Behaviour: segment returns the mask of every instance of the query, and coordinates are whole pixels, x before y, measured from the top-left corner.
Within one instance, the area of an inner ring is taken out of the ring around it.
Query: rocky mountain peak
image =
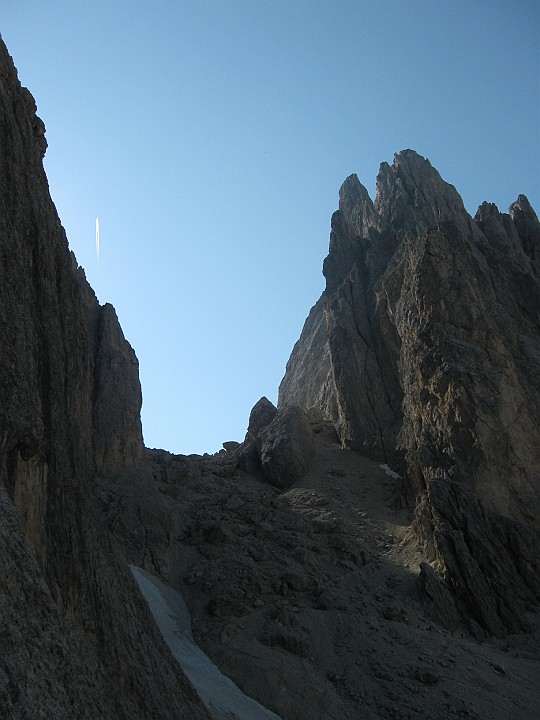
[[[496,204],[484,201],[479,207],[475,216],[475,220],[478,224],[486,221],[489,217],[495,218],[498,220],[500,216],[499,210]]]
[[[511,601],[500,594],[501,578],[495,562],[489,565],[478,556],[472,537],[456,557],[450,550],[449,536],[462,533],[457,517],[486,517],[481,533],[499,563],[515,570],[514,587],[527,596],[529,584],[537,593],[537,569],[523,573],[512,549],[505,555],[495,541],[509,521],[524,543],[534,542],[528,534],[537,532],[540,501],[538,468],[540,461],[540,290],[539,281],[540,223],[524,195],[510,207],[510,214],[500,213],[494,204],[483,203],[473,221],[455,188],[444,181],[429,161],[409,149],[396,155],[392,165],[383,162],[377,180],[377,195],[372,205],[355,175],[347,179],[340,193],[340,210],[333,215],[329,254],[324,263],[326,290],[311,312],[290,359],[280,388],[279,405],[318,406],[333,419],[343,445],[396,468],[406,480],[408,498],[417,508],[416,532],[430,560],[438,563],[451,583],[464,589],[459,601],[471,607],[484,594],[493,608],[479,620],[487,632],[496,634],[526,626],[522,608],[512,619],[503,608]],[[452,518],[445,517],[445,496],[458,498],[462,509]],[[473,594],[480,577],[465,579],[475,562],[482,565],[482,593]],[[443,515],[450,525],[443,531]]]
[[[356,174],[352,174],[345,180],[340,189],[339,194],[339,211],[350,230],[352,237],[365,237],[369,232],[370,228],[379,228],[379,219],[374,207],[373,203],[366,188],[361,184]]]
[[[540,275],[540,224],[536,215],[525,195],[520,194],[517,201],[510,206],[509,210],[510,216],[521,240],[524,251],[530,259],[534,271],[536,275]]]
[[[377,243],[376,253],[387,260],[386,254],[393,252],[404,236],[419,237],[428,232],[454,228],[453,232],[472,239],[476,242],[483,242],[477,225],[467,212],[460,196],[454,186],[444,181],[428,160],[412,150],[404,150],[395,154],[392,165],[385,162],[381,164],[376,183],[376,198],[372,201],[367,190],[360,182],[356,174],[349,175],[339,190],[339,208],[332,217],[329,254],[325,261],[323,271],[327,281],[327,287],[331,287],[351,265],[351,258],[361,252],[366,253],[375,252],[368,242],[356,247],[356,241],[371,238]],[[523,214],[523,223],[527,224],[529,215],[525,204],[517,211]]]
[[[13,111],[17,118],[17,126],[12,128],[13,132],[13,142],[24,140],[27,150],[33,157],[34,162],[41,163],[47,148],[47,141],[45,137],[45,125],[37,113],[37,107],[34,98],[28,89],[20,85],[16,68],[0,35],[0,81],[4,88],[5,93],[4,97],[7,102],[12,103]]]
[[[527,197],[523,194],[519,194],[517,201],[510,206],[510,213],[513,218],[515,217],[515,213],[520,211],[529,217],[537,221],[538,219],[536,214],[531,206]]]
[[[415,235],[419,235],[429,230],[438,229],[447,222],[454,222],[462,231],[475,233],[474,224],[464,208],[463,201],[453,185],[446,183],[428,160],[412,150],[405,150],[395,154],[392,165],[382,162],[376,184],[376,195],[374,207],[383,219],[396,230],[400,230]]]

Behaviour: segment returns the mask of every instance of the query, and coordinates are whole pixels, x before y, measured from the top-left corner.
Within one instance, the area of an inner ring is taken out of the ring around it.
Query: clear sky
[[[48,148],[45,163],[52,195],[74,251],[100,301],[115,305],[125,334],[138,354],[143,392],[143,428],[146,445],[184,453],[218,451],[223,441],[243,439],[251,407],[263,394],[275,402],[287,360],[309,310],[325,287],[320,268],[327,252],[330,220],[342,180],[355,171],[373,196],[378,165],[403,148],[413,148],[426,157],[461,194],[470,213],[485,199],[505,209],[523,192],[540,211],[540,3],[535,1],[341,0],[71,0],[1,0],[0,31],[17,65],[22,83],[31,89],[47,129]],[[95,217],[100,217],[101,252],[98,264],[95,249]]]

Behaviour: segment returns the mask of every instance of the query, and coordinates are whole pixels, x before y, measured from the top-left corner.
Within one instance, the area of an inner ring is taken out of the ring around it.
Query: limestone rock
[[[100,306],[71,252],[50,198],[41,162],[47,141],[32,98],[19,84],[10,57],[0,44],[0,334],[0,714],[10,719],[202,719],[208,716],[162,640],[126,568],[126,558],[149,569],[185,595],[191,613],[194,637],[229,677],[283,718],[406,717],[536,717],[539,689],[531,639],[517,636],[482,644],[459,639],[468,630],[476,639],[524,631],[539,595],[536,545],[538,440],[538,220],[522,195],[506,215],[484,203],[473,222],[457,194],[424,159],[407,150],[381,169],[375,203],[353,175],[343,184],[324,269],[328,288],[310,314],[282,382],[279,411],[264,397],[254,408],[244,444],[226,443],[222,454],[184,457],[143,449],[139,415],[141,397],[136,360],[111,306]],[[403,472],[415,501],[414,542],[401,501],[401,477],[349,448],[361,450]],[[412,569],[419,565],[423,604],[419,601]]]
[[[336,389],[335,389],[326,323],[325,308],[326,296],[324,292],[321,298],[311,310],[303,328],[302,333],[293,350],[287,365],[286,372],[279,389],[280,403],[285,398],[288,405],[296,405],[304,408],[318,407],[329,417],[336,418],[338,414]]]
[[[142,399],[138,370],[138,361],[132,348],[125,339],[113,306],[108,303],[99,308],[98,317],[96,351],[94,359],[94,381],[93,414],[95,459],[98,473],[114,473],[126,467],[137,465],[142,459],[144,451],[140,414]]]
[[[238,451],[238,464],[244,471],[253,474],[260,472],[260,459],[257,449],[257,440],[262,430],[266,427],[273,421],[277,414],[277,408],[266,397],[262,397],[255,405],[250,412],[248,427],[244,441]]]
[[[523,195],[519,195],[518,200],[510,206],[509,210],[510,216],[516,229],[524,251],[529,258],[536,274],[540,276],[540,230],[538,219],[527,198]]]
[[[468,591],[460,595],[450,590],[473,562],[450,575],[434,542],[439,533],[451,534],[448,516],[460,528],[485,578],[489,574],[482,544],[474,534],[476,525],[481,537],[493,522],[466,508],[472,497],[460,496],[458,509],[435,490],[420,518],[433,545],[422,553],[410,532],[410,512],[393,502],[401,483],[367,458],[343,447],[316,410],[306,412],[315,445],[315,458],[308,472],[288,489],[275,488],[257,476],[237,470],[235,454],[192,458],[151,451],[152,477],[148,480],[139,473],[122,477],[109,489],[110,527],[128,553],[134,534],[140,536],[139,563],[158,572],[166,585],[181,590],[190,611],[194,638],[222,671],[251,696],[284,719],[313,720],[424,716],[438,720],[456,716],[506,718],[516,714],[528,720],[536,719],[538,702],[537,637],[514,634],[502,640],[491,639],[464,604]],[[524,566],[507,574],[511,584],[519,588],[529,570]],[[492,553],[515,544],[515,559],[526,552],[502,534]],[[494,663],[504,668],[509,683],[498,683]],[[415,570],[420,564],[423,590],[419,597]],[[492,575],[493,586],[484,585],[494,598],[493,587],[503,578]],[[442,505],[435,518],[434,502]]]
[[[2,718],[74,718],[114,718],[114,707],[106,693],[102,677],[96,672],[91,676],[84,668],[92,663],[98,664],[94,653],[71,632],[61,615],[44,580],[31,545],[21,529],[19,514],[4,490],[0,487],[0,576],[2,580],[0,595],[2,614],[0,625],[2,633],[0,684],[0,705]]]

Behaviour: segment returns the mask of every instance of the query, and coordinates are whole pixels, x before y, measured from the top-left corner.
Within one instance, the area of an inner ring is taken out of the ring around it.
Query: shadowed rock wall
[[[0,423],[0,484],[5,490],[0,507],[2,532],[2,568],[0,602],[10,611],[2,614],[2,672],[0,676],[0,704],[7,717],[206,718],[194,693],[165,648],[123,562],[116,555],[103,524],[96,497],[95,478],[134,466],[142,461],[143,447],[139,413],[141,402],[137,363],[133,350],[125,340],[111,305],[100,307],[69,247],[49,193],[42,162],[46,146],[43,123],[36,115],[36,104],[28,91],[20,86],[13,63],[0,39]],[[70,673],[83,673],[81,681],[69,680]]]

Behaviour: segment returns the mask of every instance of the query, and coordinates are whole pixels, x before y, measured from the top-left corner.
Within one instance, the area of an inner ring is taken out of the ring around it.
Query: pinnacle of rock
[[[372,201],[365,187],[360,183],[356,174],[353,174],[346,179],[340,189],[339,194],[339,210],[342,214],[353,236],[362,237],[366,236],[369,232],[370,228],[378,228],[379,224],[379,220]]]
[[[537,469],[540,463],[540,437],[537,420],[540,415],[540,281],[538,269],[540,224],[524,195],[510,207],[510,215],[499,212],[495,205],[483,203],[473,221],[454,187],[445,182],[427,160],[409,149],[396,155],[391,166],[383,162],[377,181],[377,195],[373,205],[354,174],[346,180],[340,192],[340,205],[332,220],[329,253],[324,263],[326,289],[309,318],[290,359],[280,388],[279,405],[318,406],[332,417],[343,445],[399,469],[409,484],[408,495],[422,517],[416,525],[419,539],[428,526],[423,546],[427,556],[466,597],[476,592],[477,583],[484,583],[482,596],[491,608],[474,615],[474,621],[488,633],[514,632],[525,625],[526,608],[515,599],[512,617],[500,608],[510,601],[502,598],[499,571],[489,561],[471,580],[470,567],[480,559],[469,558],[464,546],[455,556],[438,525],[443,491],[463,485],[472,495],[443,495],[460,499],[462,513],[478,526],[481,513],[486,519],[480,532],[486,545],[504,567],[516,596],[533,598],[538,591],[538,569],[518,571],[521,560],[510,550],[501,549],[496,540],[509,517],[524,545],[535,542],[540,512],[540,489]],[[451,533],[459,532],[457,515],[444,517]]]
[[[377,179],[376,188],[375,208],[382,218],[395,229],[417,235],[429,230],[439,228],[447,222],[454,222],[464,230],[472,227],[461,198],[454,187],[442,180],[438,172],[429,161],[412,150],[405,150],[394,155],[393,165],[382,163]]]

